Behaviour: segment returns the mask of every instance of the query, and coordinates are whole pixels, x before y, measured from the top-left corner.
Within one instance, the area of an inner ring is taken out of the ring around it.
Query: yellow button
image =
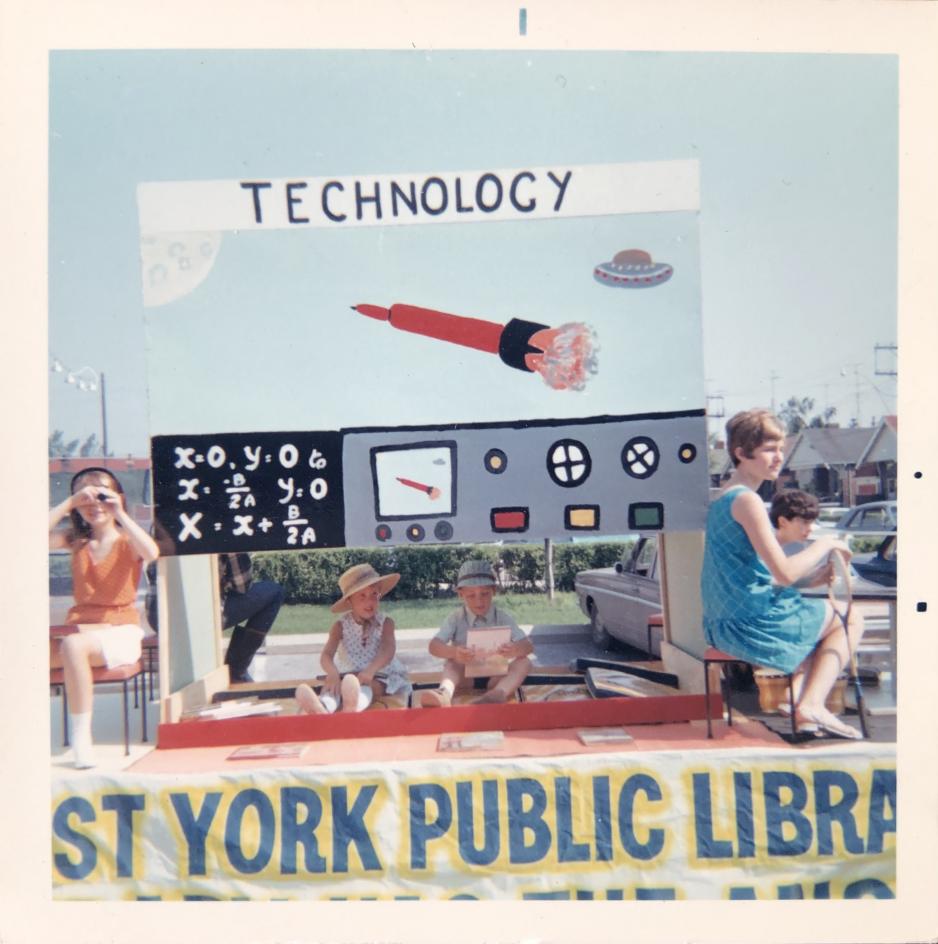
[[[596,513],[594,508],[571,508],[569,511],[569,526],[575,528],[594,528],[596,525]]]

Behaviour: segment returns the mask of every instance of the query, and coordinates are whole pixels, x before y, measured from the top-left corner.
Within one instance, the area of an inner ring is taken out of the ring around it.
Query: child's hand
[[[95,497],[97,501],[101,502],[109,508],[112,512],[116,513],[122,509],[120,495],[109,488],[103,486],[99,486],[94,489],[96,494]]]
[[[498,646],[497,653],[501,656],[510,659],[517,657],[521,654],[519,650],[518,643],[514,642],[508,642]]]
[[[473,648],[462,646],[456,646],[453,657],[456,662],[465,665],[472,663],[476,658],[475,650]]]
[[[833,538],[829,538],[831,550],[835,550],[840,551],[846,554],[848,561],[852,556],[853,552],[849,546],[844,540]]]
[[[374,673],[367,670],[356,673],[356,675],[359,681],[360,685],[371,687],[374,679]]]
[[[96,503],[97,499],[98,493],[106,490],[102,487],[89,485],[82,488],[77,491],[70,496],[70,509],[73,510]]]
[[[333,695],[334,697],[338,698],[340,694],[341,678],[339,674],[330,672],[326,675],[326,679],[322,686],[322,692]]]

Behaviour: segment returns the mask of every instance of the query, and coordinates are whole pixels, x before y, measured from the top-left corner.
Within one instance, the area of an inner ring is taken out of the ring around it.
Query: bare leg
[[[105,662],[99,640],[89,635],[78,633],[64,637],[58,649],[57,658],[53,655],[52,667],[62,666],[64,673],[64,678],[71,711],[75,713],[90,713],[92,709],[93,695],[92,667],[104,666]]]
[[[92,635],[79,633],[64,638],[50,653],[52,667],[63,667],[65,687],[69,703],[69,714],[71,723],[74,765],[79,768],[93,767],[96,763],[92,746],[92,716],[93,688],[92,667],[105,664],[100,642]]]
[[[359,695],[361,690],[361,686],[357,677],[353,674],[347,674],[342,679],[340,688],[341,700],[340,711],[345,712],[356,712],[358,708]]]
[[[841,721],[826,708],[825,702],[839,675],[848,666],[850,651],[855,653],[863,632],[863,616],[853,608],[849,617],[846,636],[839,617],[834,615],[826,627],[812,657],[801,694],[796,706],[796,715],[799,720],[808,723],[819,723],[833,732],[855,738],[860,735],[855,729]]]
[[[454,691],[463,682],[465,675],[464,666],[454,660],[448,659],[444,662],[440,687],[436,690],[428,690],[419,692],[417,702],[419,707],[450,707]]]
[[[475,700],[475,704],[494,703],[503,703],[513,697],[515,693],[525,679],[531,668],[531,661],[526,657],[519,657],[511,662],[507,673],[496,681],[483,696]]]
[[[301,713],[306,714],[323,714],[327,713],[326,709],[315,692],[310,686],[303,683],[296,688],[295,697]]]

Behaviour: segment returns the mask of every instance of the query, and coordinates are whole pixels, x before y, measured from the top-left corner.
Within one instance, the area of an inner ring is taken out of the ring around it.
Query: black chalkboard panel
[[[210,435],[164,435],[151,438],[151,449],[157,541],[163,554],[176,555],[333,547],[345,545],[342,482],[342,436],[338,431],[308,432],[238,433]]]

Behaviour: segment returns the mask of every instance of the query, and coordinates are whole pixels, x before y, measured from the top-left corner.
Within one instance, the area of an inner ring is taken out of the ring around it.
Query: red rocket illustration
[[[483,320],[395,302],[390,308],[367,304],[352,306],[354,311],[371,318],[388,323],[397,329],[497,355],[507,365],[523,371],[538,373],[551,388],[558,389],[582,390],[590,375],[597,373],[597,347],[595,332],[583,323],[567,323],[557,328],[516,318],[504,325]]]

